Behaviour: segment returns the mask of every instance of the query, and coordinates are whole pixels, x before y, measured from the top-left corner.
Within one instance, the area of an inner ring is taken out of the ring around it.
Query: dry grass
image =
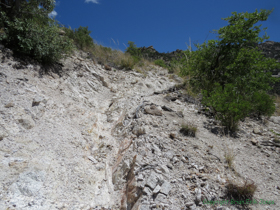
[[[244,183],[239,183],[235,181],[236,182],[227,180],[226,191],[227,195],[230,199],[234,199],[239,201],[243,201],[250,200],[252,199],[257,188],[257,187],[253,181],[251,180],[246,180],[248,179],[241,181]]]
[[[197,130],[197,126],[196,126],[192,123],[185,123],[187,124],[182,124],[182,126],[180,130],[181,133],[186,136],[195,137],[196,135]]]
[[[91,56],[90,56],[95,62],[99,64],[106,65],[120,69],[131,70],[135,68],[136,66],[143,69],[148,69],[147,67],[152,64],[152,63],[147,60],[143,59],[138,60],[132,57],[130,54],[122,52],[122,51],[114,49],[97,44],[95,44],[93,48],[86,50],[90,52]]]
[[[229,168],[233,168],[233,162],[235,158],[235,156],[232,150],[228,149],[227,150],[225,153],[225,154],[224,158],[225,156],[225,161],[227,164]]]

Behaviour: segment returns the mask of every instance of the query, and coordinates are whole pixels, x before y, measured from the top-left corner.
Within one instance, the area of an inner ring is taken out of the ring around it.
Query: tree
[[[266,34],[262,37],[258,37],[261,30],[261,25],[254,25],[260,21],[265,21],[273,10],[261,10],[260,12],[256,11],[252,13],[239,13],[233,12],[231,17],[224,18],[229,24],[216,31],[218,35],[219,40],[210,40],[200,45],[196,45],[198,50],[191,53],[191,57],[188,61],[188,69],[191,73],[191,83],[196,91],[202,90],[203,98],[202,103],[213,108],[217,119],[221,120],[222,124],[232,131],[237,130],[238,121],[252,114],[263,115],[272,115],[275,109],[272,98],[265,93],[272,88],[269,86],[277,80],[271,76],[271,71],[280,67],[276,60],[269,58],[265,58],[257,48],[257,44],[269,38]]]

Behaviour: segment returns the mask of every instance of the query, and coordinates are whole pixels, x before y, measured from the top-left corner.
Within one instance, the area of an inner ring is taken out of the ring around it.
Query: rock
[[[160,165],[159,167],[161,172],[162,171],[164,173],[169,174],[169,170],[167,166],[164,165]]]
[[[137,181],[143,181],[144,179],[143,175],[141,174],[137,177]]]
[[[12,102],[11,102],[7,104],[6,103],[5,108],[7,108],[14,107],[14,103]]]
[[[144,127],[141,127],[135,126],[132,131],[132,133],[138,136],[146,134],[146,131]]]
[[[30,129],[34,127],[35,125],[35,123],[31,116],[27,115],[24,116],[20,119],[18,120],[21,125],[26,129]]]
[[[170,133],[169,136],[171,139],[175,139],[176,137],[176,133]]]
[[[143,192],[144,194],[149,196],[152,195],[152,192],[150,188],[148,187],[144,187]]]
[[[161,188],[158,184],[153,191],[153,194],[158,194],[156,193],[160,192]]]
[[[4,139],[6,137],[8,137],[8,135],[4,130],[3,128],[2,130],[0,126],[0,141]]]
[[[253,139],[252,137],[251,142],[253,145],[257,145],[258,143],[258,142],[254,137]]]
[[[271,116],[270,119],[270,121],[276,124],[280,124],[280,116]]]
[[[173,112],[173,110],[172,109],[165,106],[162,106],[162,109],[165,111]]]
[[[170,183],[166,181],[162,184],[160,191],[162,193],[166,195],[168,195],[171,188]]]
[[[155,201],[156,202],[166,202],[166,196],[160,193],[156,196]]]
[[[193,202],[189,202],[184,205],[187,207],[189,207],[196,204]]]
[[[261,131],[257,128],[254,128],[253,131],[254,135],[255,134],[261,135]]]
[[[95,164],[99,163],[98,162],[94,157],[90,156],[88,156],[88,159],[94,163]]]
[[[162,116],[163,112],[162,114],[162,110],[161,110],[157,107],[154,105],[149,106],[151,107],[145,107],[145,113],[158,116]]]
[[[196,205],[200,204],[201,202],[202,195],[201,194],[201,189],[196,188],[195,192],[196,190],[196,194],[195,201]]]
[[[155,172],[152,172],[148,179],[147,180],[146,185],[148,186],[153,190],[156,186],[158,182],[158,177],[157,177]]]
[[[36,96],[33,100],[32,104],[32,108],[34,106],[38,106],[44,99],[44,98],[40,96]]]
[[[139,209],[140,210],[150,210],[149,205],[145,204],[142,204]]]

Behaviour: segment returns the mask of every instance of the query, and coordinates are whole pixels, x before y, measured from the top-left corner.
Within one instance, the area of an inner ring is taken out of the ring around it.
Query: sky
[[[62,24],[73,29],[86,25],[91,32],[91,36],[95,42],[104,46],[124,51],[127,46],[128,41],[133,41],[138,47],[149,46],[153,46],[158,52],[170,52],[179,49],[186,50],[189,44],[200,43],[213,39],[217,39],[217,34],[210,33],[215,29],[217,30],[222,27],[227,25],[227,21],[220,19],[231,16],[231,12],[253,12],[257,9],[274,9],[273,13],[269,16],[268,20],[259,23],[268,28],[266,32],[270,37],[269,41],[275,41],[280,42],[280,0],[172,0],[75,0],[60,0],[56,2],[56,6],[51,15]]]

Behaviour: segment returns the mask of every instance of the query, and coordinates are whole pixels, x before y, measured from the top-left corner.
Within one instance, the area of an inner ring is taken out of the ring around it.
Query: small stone
[[[158,180],[157,176],[156,176],[155,172],[152,172],[147,181],[146,184],[148,186],[152,189],[154,189],[156,187]]]
[[[161,109],[160,109],[154,105],[149,106],[151,107],[145,107],[145,113],[158,116],[162,116],[162,114],[163,114]]]
[[[144,179],[143,175],[141,173],[137,178],[138,181],[143,181]]]
[[[34,121],[31,117],[32,116],[27,115],[25,116],[20,119],[19,118],[19,123],[26,129],[30,129],[34,127],[35,126],[35,122]]]
[[[7,108],[14,107],[14,103],[12,102],[11,102],[7,104],[6,103],[5,108]]]
[[[257,128],[254,128],[253,131],[254,135],[255,134],[261,135],[261,131]]]
[[[194,205],[194,202],[189,202],[185,204],[186,207],[190,207],[190,206]]]
[[[257,145],[258,143],[258,142],[254,137],[253,139],[252,137],[251,142],[253,145]]]
[[[160,193],[159,193],[155,199],[155,202],[166,202],[166,196]]]
[[[161,188],[158,184],[153,191],[153,194],[157,194],[161,189]]]
[[[150,195],[148,196],[152,195],[152,192],[150,188],[149,187],[145,187],[143,190],[143,193],[146,195]]]
[[[44,99],[44,98],[40,96],[36,96],[33,100],[32,104],[32,108],[34,106],[38,106]]]
[[[140,210],[150,210],[149,205],[145,204],[142,204],[139,209]]]
[[[0,141],[4,139],[6,137],[8,137],[8,135],[5,131],[0,128]]]
[[[88,159],[94,163],[95,164],[99,163],[98,162],[94,157],[90,156],[88,156]]]
[[[168,174],[169,173],[169,169],[164,165],[160,165],[159,167],[161,171]]]
[[[170,183],[166,181],[162,184],[160,191],[162,193],[166,195],[168,195],[171,188]]]
[[[132,133],[138,136],[146,134],[146,131],[144,127],[141,127],[135,126],[132,131]]]
[[[201,195],[202,197],[201,193],[201,189],[196,188],[196,195],[195,202],[197,205],[201,203]]]
[[[176,133],[170,133],[169,136],[171,139],[175,139],[176,137]]]

